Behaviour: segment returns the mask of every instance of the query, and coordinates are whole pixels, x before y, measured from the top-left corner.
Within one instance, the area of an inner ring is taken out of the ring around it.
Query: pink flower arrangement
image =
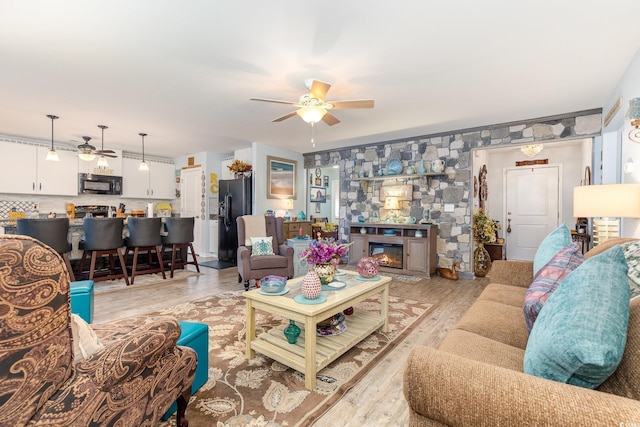
[[[332,262],[339,263],[340,259],[348,253],[348,246],[352,243],[341,243],[332,238],[330,239],[323,239],[313,240],[309,246],[300,253],[300,259],[306,259],[307,263],[311,265],[319,263],[327,263]]]

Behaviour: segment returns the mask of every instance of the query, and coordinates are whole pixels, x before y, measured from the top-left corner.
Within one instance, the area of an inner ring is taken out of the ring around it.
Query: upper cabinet
[[[147,160],[149,167],[149,171],[139,171],[140,159],[123,158],[122,162],[123,178],[123,192],[122,197],[135,198],[164,199],[171,199],[175,198],[175,167],[173,164]]]
[[[56,195],[78,195],[78,162],[75,151],[56,150],[61,161],[47,161],[46,156],[50,148],[41,146],[7,142],[0,142],[0,147],[3,153],[0,157],[0,193],[29,194]]]

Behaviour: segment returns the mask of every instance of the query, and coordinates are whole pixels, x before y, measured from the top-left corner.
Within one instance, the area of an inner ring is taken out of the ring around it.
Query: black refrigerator
[[[240,216],[252,214],[252,178],[240,178],[242,179],[219,180],[219,226],[218,259],[226,261],[237,262],[237,256],[238,240],[236,219]]]

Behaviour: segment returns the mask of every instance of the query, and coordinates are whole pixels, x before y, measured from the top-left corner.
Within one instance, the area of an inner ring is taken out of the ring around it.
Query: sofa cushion
[[[519,348],[524,350],[527,344],[528,335],[522,314],[522,307],[509,305],[487,300],[478,300],[473,304],[456,325],[454,329],[460,329],[512,346]]]
[[[629,313],[629,289],[627,278],[627,267],[622,250],[618,245],[609,250],[587,260],[567,276],[560,287],[553,293],[541,311],[532,329],[525,353],[524,369],[527,373],[548,379],[584,387],[595,388],[614,372],[622,357],[625,346]]]
[[[492,283],[487,285],[484,290],[478,298],[478,300],[485,300],[492,301],[520,308],[522,307],[522,303],[526,288],[515,286]]]
[[[524,349],[512,346],[463,330],[455,329],[448,334],[438,348],[439,350],[477,361],[521,372],[523,371],[523,367]]]
[[[621,245],[628,267],[628,273],[627,273],[630,289],[630,297],[633,298],[640,295],[640,240],[636,240],[634,241],[628,242]]]
[[[252,250],[251,256],[255,256],[274,255],[273,246],[272,240],[274,239],[271,236],[267,237],[250,237],[251,244]]]
[[[577,242],[573,242],[555,254],[547,264],[538,271],[532,283],[526,291],[523,303],[523,310],[528,332],[530,332],[539,313],[549,297],[557,288],[567,275],[581,264],[584,260],[580,247]]]
[[[564,223],[547,235],[540,244],[534,256],[533,265],[534,277],[540,269],[557,253],[562,249],[571,243],[571,233],[567,226]]]

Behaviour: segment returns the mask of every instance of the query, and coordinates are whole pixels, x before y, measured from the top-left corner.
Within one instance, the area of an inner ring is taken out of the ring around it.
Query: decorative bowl
[[[397,175],[402,174],[403,169],[403,165],[401,161],[398,159],[390,159],[387,163],[386,165],[387,175]]]
[[[270,275],[265,277],[260,280],[260,287],[263,292],[270,293],[275,293],[279,292],[283,290],[287,282],[286,277],[278,276],[274,275]]]

